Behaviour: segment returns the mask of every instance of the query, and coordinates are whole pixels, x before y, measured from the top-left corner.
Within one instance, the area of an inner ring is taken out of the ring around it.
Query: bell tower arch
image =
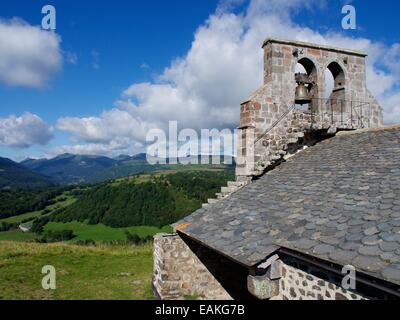
[[[344,69],[338,62],[334,61],[327,65],[327,70],[332,74],[334,82],[333,85],[333,91],[329,93],[328,98],[329,99],[345,99],[346,97],[345,91],[346,87],[346,77]]]
[[[241,104],[236,173],[238,180],[248,180],[263,173],[269,168],[286,157],[294,145],[301,144],[305,136],[320,131],[335,132],[339,130],[351,130],[369,127],[378,127],[383,125],[382,110],[378,103],[366,86],[366,71],[365,60],[366,54],[360,51],[304,42],[275,39],[268,39],[263,42],[264,58],[264,83]],[[306,72],[301,79],[307,85],[307,94],[310,100],[309,107],[300,109],[296,108],[296,91],[304,94],[305,90],[296,90],[299,84],[296,68],[297,63],[301,64]],[[326,96],[325,71],[331,71],[334,80],[332,93]]]
[[[307,57],[303,57],[298,60],[297,61],[296,65],[301,65],[304,69],[306,73],[298,73],[295,69],[295,74],[294,79],[298,87],[299,85],[298,80],[306,80],[307,84],[307,95],[310,100],[308,104],[309,110],[317,111],[319,106],[319,77],[317,64],[311,59]],[[296,100],[296,95],[295,98]]]

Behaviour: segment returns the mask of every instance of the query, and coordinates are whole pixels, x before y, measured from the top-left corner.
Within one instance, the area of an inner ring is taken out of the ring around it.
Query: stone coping
[[[331,46],[312,43],[300,41],[291,40],[287,40],[274,38],[268,38],[263,42],[262,47],[263,48],[269,43],[274,43],[285,44],[295,46],[305,47],[309,48],[313,48],[322,50],[326,50],[336,52],[365,57],[367,56],[367,54],[361,51],[349,49],[347,49]]]
[[[368,132],[375,132],[391,130],[400,130],[400,124],[396,124],[394,125],[390,125],[378,127],[371,128],[367,128],[355,130],[345,131],[340,131],[335,135],[339,136],[342,136],[358,134]]]

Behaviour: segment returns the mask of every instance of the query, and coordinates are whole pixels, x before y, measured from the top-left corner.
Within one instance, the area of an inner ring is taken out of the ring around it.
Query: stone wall
[[[365,300],[364,297],[356,293],[346,290],[334,283],[334,281],[327,281],[317,277],[308,272],[295,268],[286,264],[282,265],[282,277],[279,281],[279,294],[270,300]]]
[[[272,255],[264,262],[256,267],[251,269],[248,278],[248,290],[256,297],[263,300],[362,300],[366,300],[370,297],[384,297],[364,284],[357,282],[355,290],[347,290],[342,287],[342,280],[344,275],[321,268],[309,263],[300,261],[295,258],[281,257],[280,253]]]
[[[232,299],[226,291],[207,268],[193,252],[185,242],[176,234],[158,234],[154,237],[153,260],[154,258],[153,281],[153,288],[156,294],[162,299],[182,299],[185,295],[208,299]]]
[[[383,125],[382,109],[366,86],[365,61],[366,54],[352,50],[348,50],[300,42],[269,39],[263,44],[264,54],[264,84],[242,103],[240,109],[240,125],[238,135],[238,152],[236,174],[238,180],[263,174],[265,169],[285,155],[290,144],[301,138],[304,132],[324,129],[339,130],[359,129],[369,127],[378,127]],[[306,110],[293,110],[296,84],[295,75],[297,62],[302,64],[306,70],[309,77],[315,84],[311,93],[313,100]],[[330,96],[331,99],[341,99],[326,101],[325,69],[331,71],[334,78],[334,89]],[[269,137],[264,137],[265,133],[270,130]]]
[[[389,297],[372,290],[368,286],[357,284],[358,291],[345,290],[341,286],[342,277],[334,273],[315,267],[311,264],[300,262],[293,258],[274,256],[275,257],[269,265],[260,269],[261,265],[250,268],[244,267],[212,250],[205,247],[181,234],[157,234],[154,238],[153,259],[154,257],[153,284],[153,290],[160,299],[184,299],[186,295],[192,298],[215,300],[229,300],[233,299],[242,300],[256,299],[283,300],[366,300],[372,298],[385,299]]]

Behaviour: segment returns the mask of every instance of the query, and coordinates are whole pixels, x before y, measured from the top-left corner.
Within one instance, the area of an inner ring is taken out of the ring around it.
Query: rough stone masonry
[[[238,136],[238,154],[236,171],[237,181],[249,181],[254,176],[262,175],[268,167],[288,153],[290,146],[297,143],[310,133],[323,129],[327,129],[331,131],[378,127],[383,125],[382,109],[366,86],[365,59],[367,55],[357,51],[294,41],[268,39],[263,43],[264,55],[264,84],[258,89],[245,101],[241,104],[240,113],[240,124]],[[302,65],[313,84],[311,95],[312,101],[309,105],[307,110],[297,109],[294,105],[294,99],[296,86],[295,73],[297,64]],[[332,92],[327,96],[326,91],[325,71],[328,69],[332,73],[334,80],[334,87]]]
[[[187,296],[200,297],[210,299],[230,299],[229,295],[226,291],[184,241],[177,234],[157,234],[154,239],[153,257],[154,261],[153,286],[154,290],[161,299],[178,299]],[[202,254],[198,251],[197,254]]]

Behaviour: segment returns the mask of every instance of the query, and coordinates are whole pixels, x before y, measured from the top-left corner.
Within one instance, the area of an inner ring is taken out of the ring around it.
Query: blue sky
[[[0,51],[6,51],[0,58],[0,91],[0,156],[19,160],[26,157],[52,156],[64,152],[91,153],[113,155],[120,153],[135,153],[141,151],[146,130],[153,127],[163,127],[166,120],[179,120],[183,126],[197,129],[201,127],[234,128],[238,120],[240,101],[261,83],[261,52],[259,40],[271,35],[285,34],[287,38],[323,41],[328,43],[349,45],[372,52],[370,78],[371,89],[382,104],[387,103],[386,118],[400,120],[398,81],[400,74],[398,65],[400,33],[398,14],[400,7],[399,1],[356,1],[272,0],[258,1],[168,0],[129,1],[125,0],[103,1],[41,1],[7,0],[0,2],[0,25],[4,25],[3,38],[0,30]],[[53,4],[57,11],[57,28],[54,33],[40,29],[41,9],[44,4]],[[341,25],[341,7],[349,2],[357,9],[357,30],[342,30]],[[24,63],[22,70],[43,73],[40,78],[29,83],[13,78],[11,65]],[[25,53],[7,52],[10,47],[8,41],[22,41],[22,31],[30,40]],[[219,43],[229,51],[233,56],[224,60],[217,56],[219,50],[211,46]],[[240,78],[245,71],[255,79],[244,83],[231,78]],[[238,66],[242,53],[253,63]],[[53,44],[50,49],[44,44],[47,40]],[[1,69],[2,59],[9,65]],[[216,114],[229,113],[220,119]],[[378,56],[385,53],[384,63]],[[279,22],[270,24],[275,18]],[[227,70],[225,77],[220,74]]]

